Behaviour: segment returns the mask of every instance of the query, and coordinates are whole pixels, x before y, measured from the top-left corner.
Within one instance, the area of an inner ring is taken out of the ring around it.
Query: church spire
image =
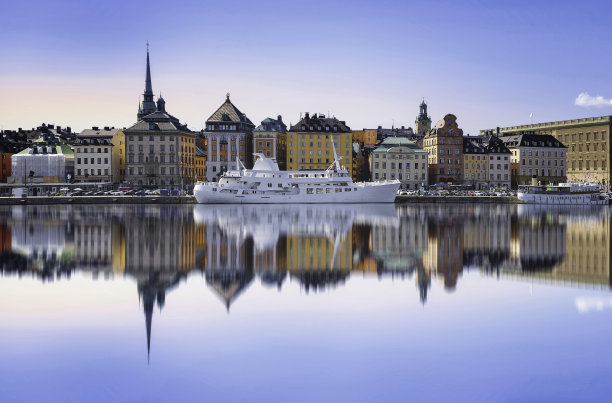
[[[147,41],[147,56],[146,69],[145,90],[143,96],[143,101],[140,109],[137,115],[138,121],[142,120],[142,117],[154,112],[156,110],[156,106],[154,100],[154,96],[152,88],[151,74],[150,69],[149,44]]]

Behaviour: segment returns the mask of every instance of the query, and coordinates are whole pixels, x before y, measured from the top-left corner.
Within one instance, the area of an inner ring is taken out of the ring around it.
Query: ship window
[[[336,187],[335,192],[342,192],[342,189],[341,188],[337,188]]]
[[[323,189],[321,188],[317,188],[316,191],[317,194],[319,194],[323,193]]]
[[[268,187],[272,187],[272,183],[268,183]]]
[[[352,190],[350,188],[346,188],[345,191],[346,192],[348,192]]]
[[[313,194],[313,188],[307,188],[307,194]]]
[[[331,193],[332,191],[332,189],[331,188],[327,188],[326,191],[326,193]]]
[[[277,186],[280,188],[282,188],[282,184],[280,183],[279,182]]]

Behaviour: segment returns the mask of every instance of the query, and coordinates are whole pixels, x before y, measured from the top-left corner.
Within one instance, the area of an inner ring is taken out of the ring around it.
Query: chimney
[[[282,117],[283,116],[279,115],[278,114],[277,119],[279,122],[282,122]]]
[[[500,127],[497,127],[496,130],[496,135],[499,136],[500,132]]]
[[[56,129],[59,133],[61,130],[61,126],[58,125],[56,128]]]
[[[66,131],[69,133],[71,133],[71,127],[66,127]]]
[[[92,130],[95,130],[96,131],[100,129],[96,126],[92,126]]]
[[[305,119],[308,120],[309,118],[309,112],[305,112]]]
[[[104,130],[108,131],[109,129],[110,131],[110,127],[106,126],[105,125]]]
[[[401,129],[404,130],[405,130],[405,126],[401,126]]]

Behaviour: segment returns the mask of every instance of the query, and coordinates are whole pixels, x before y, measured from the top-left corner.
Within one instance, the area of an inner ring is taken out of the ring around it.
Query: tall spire
[[[137,115],[138,121],[142,120],[142,117],[154,112],[155,112],[156,108],[152,86],[150,67],[149,44],[147,40],[147,56],[146,69],[145,90],[143,96],[143,101],[140,109]]]

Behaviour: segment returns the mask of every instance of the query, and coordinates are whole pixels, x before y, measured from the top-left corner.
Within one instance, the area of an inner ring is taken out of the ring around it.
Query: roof
[[[81,132],[77,134],[77,138],[92,137],[112,137],[122,129],[110,128],[106,128],[101,129],[95,128],[82,130]]]
[[[130,132],[140,132],[144,131],[159,132],[175,132],[179,131],[184,132],[190,132],[186,125],[180,123],[180,121],[175,117],[165,112],[157,111],[143,117],[142,120],[136,123],[132,126],[124,130],[125,133]]]
[[[503,142],[506,147],[545,147],[568,148],[551,135],[530,133],[524,133],[526,134],[510,135],[503,135],[498,138],[503,141]]]
[[[261,124],[254,129],[254,132],[275,132],[284,133],[287,131],[287,127],[282,121],[281,117],[279,115],[279,119],[265,118],[261,123]]]
[[[330,118],[324,115],[315,113],[311,117],[309,113],[306,113],[304,118],[290,128],[290,131],[295,132],[305,132],[309,131],[316,132],[321,132],[330,131],[338,133],[351,133],[351,129],[347,126],[345,121],[341,121],[334,117]],[[335,126],[337,130],[332,130]]]
[[[421,152],[424,153],[427,151],[422,150],[415,142],[404,137],[388,137],[380,143],[377,148],[374,149],[373,152],[386,152],[393,148],[400,147],[405,147],[410,149],[417,153]]]
[[[207,120],[207,122],[217,122],[244,123],[253,127],[255,125],[231,102],[228,93],[226,100]]]
[[[477,139],[472,139],[468,137],[463,137],[463,150],[464,154],[484,154],[486,153],[486,149],[482,144],[481,145]]]

